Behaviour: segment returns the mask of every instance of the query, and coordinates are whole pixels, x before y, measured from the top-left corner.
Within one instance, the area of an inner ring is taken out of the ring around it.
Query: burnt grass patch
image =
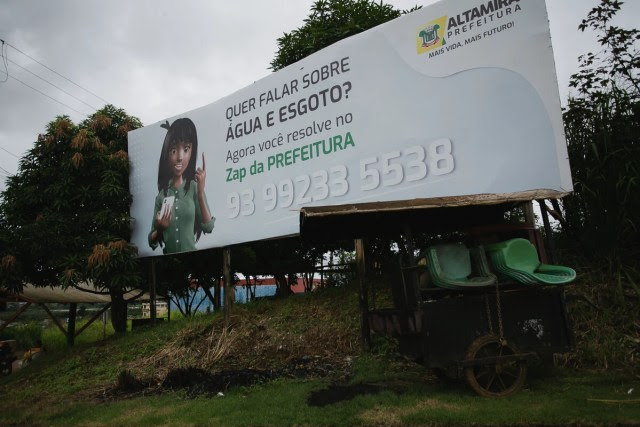
[[[395,383],[393,384],[385,382],[379,383],[371,383],[339,384],[333,384],[326,388],[311,392],[307,400],[308,406],[318,407],[322,407],[337,403],[342,401],[351,400],[356,397],[362,395],[368,395],[377,394],[384,391],[392,391],[398,394],[403,394],[404,388],[401,384]]]
[[[185,390],[188,396],[192,397],[199,396],[211,396],[227,390],[231,387],[245,386],[249,386],[272,379],[277,375],[272,371],[260,371],[248,369],[244,370],[230,370],[217,373],[210,373],[198,368],[191,367],[175,369],[169,372],[159,387],[164,390]]]
[[[344,385],[332,385],[324,389],[314,391],[308,396],[307,403],[309,406],[322,407],[342,401],[350,400],[360,395],[377,394],[383,390],[382,386],[376,384],[358,383],[360,384]]]
[[[137,378],[128,370],[121,371],[114,386],[101,391],[96,397],[101,400],[118,400],[131,398],[144,395],[154,395],[172,391],[184,391],[188,397],[206,396],[211,397],[235,387],[246,387],[280,378],[311,378],[324,377],[338,373],[344,373],[330,361],[312,357],[303,357],[292,361],[288,366],[278,369],[239,369],[211,372],[197,367],[175,368],[170,370],[160,382],[149,379],[143,379]]]

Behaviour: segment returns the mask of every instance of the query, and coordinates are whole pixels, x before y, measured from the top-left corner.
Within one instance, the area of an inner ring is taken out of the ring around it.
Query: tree
[[[275,57],[271,63],[271,69],[276,71],[296,62],[315,52],[343,39],[359,33],[400,16],[404,12],[394,9],[392,5],[377,3],[367,0],[317,0],[311,7],[311,12],[305,20],[303,26],[288,33],[277,39],[278,50]]]
[[[219,281],[222,276],[222,255],[219,249],[204,250],[162,257],[155,260],[158,293],[168,295],[184,316],[188,317],[195,313],[207,298],[216,311],[220,308]],[[199,289],[203,289],[204,297],[199,298]],[[217,296],[212,295],[210,287],[215,287],[214,292]]]
[[[131,221],[129,215],[131,196],[128,189],[128,177],[127,132],[141,126],[139,119],[127,115],[123,110],[107,105],[76,126],[67,116],[58,117],[47,126],[45,134],[39,135],[34,147],[21,159],[17,175],[9,177],[0,206],[0,258],[0,285],[18,292],[27,282],[37,286],[75,286],[84,282],[92,283],[99,289],[110,294],[112,301],[112,321],[116,332],[126,331],[126,303],[123,298],[123,292],[140,286],[142,276],[134,247],[129,244]]]
[[[640,190],[640,82],[638,41],[640,33],[637,29],[627,30],[612,25],[611,21],[620,10],[623,3],[616,0],[601,0],[599,5],[592,9],[579,28],[583,31],[590,29],[596,32],[602,50],[599,54],[589,53],[580,57],[580,71],[572,76],[570,85],[578,91],[569,100],[564,115],[565,129],[574,181],[574,193],[563,200],[563,231],[579,242],[585,254],[600,259],[605,258],[616,268],[627,260],[637,259],[640,221],[640,200],[637,196]]]

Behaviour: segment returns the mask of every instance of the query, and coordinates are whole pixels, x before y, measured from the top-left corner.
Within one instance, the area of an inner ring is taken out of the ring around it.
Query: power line
[[[70,109],[79,114],[83,117],[87,117],[89,116],[84,113],[83,113],[56,99],[33,87],[29,85],[21,80],[11,75],[8,75],[8,77],[13,79],[28,87],[33,90],[50,99]]]
[[[27,54],[11,44],[5,41],[0,39],[4,43],[8,46],[39,64],[47,69],[78,87],[83,90],[104,102],[106,104],[111,104],[101,97],[89,90],[78,84],[66,77],[57,72],[46,65]]]
[[[19,159],[21,158],[8,150],[1,146],[0,145],[0,150],[2,150],[9,154],[18,159]]]
[[[4,172],[8,176],[12,176],[13,174],[9,172],[9,171],[4,168],[0,166],[0,173]]]
[[[24,67],[18,64],[14,61],[7,58],[8,61],[20,68],[24,70],[43,81],[54,87],[69,96],[73,98],[96,111],[98,109],[97,108],[87,103],[81,99],[80,99],[54,84],[40,76],[36,74]]]

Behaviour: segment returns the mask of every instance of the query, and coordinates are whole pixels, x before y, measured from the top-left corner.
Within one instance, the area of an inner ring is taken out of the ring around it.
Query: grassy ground
[[[374,354],[362,355],[358,343],[357,295],[349,289],[332,289],[320,293],[293,297],[283,301],[265,301],[234,309],[232,331],[223,331],[219,314],[181,320],[101,340],[102,328],[72,349],[55,347],[16,375],[0,379],[0,425],[199,425],[203,424],[242,425],[301,425],[514,424],[640,424],[640,378],[623,373],[578,371],[573,369],[533,366],[526,389],[511,398],[495,400],[478,397],[462,384],[444,385],[421,366],[406,361],[394,354],[386,341],[378,340]],[[258,372],[277,371],[302,361],[316,361],[303,376],[286,371],[282,377],[249,386],[231,387],[220,395],[216,393],[193,394],[187,389],[168,391],[158,386],[167,373],[179,368],[194,367],[210,372],[249,368]],[[146,382],[147,387],[132,393],[113,393],[123,370]],[[322,370],[329,363],[334,369]]]

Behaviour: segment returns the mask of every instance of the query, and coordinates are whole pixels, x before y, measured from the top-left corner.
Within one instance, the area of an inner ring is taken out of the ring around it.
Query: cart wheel
[[[4,362],[0,363],[0,373],[2,376],[6,376],[11,374],[12,372],[12,363],[7,361],[2,361]]]
[[[479,395],[487,397],[504,397],[512,395],[521,389],[526,379],[527,367],[525,360],[513,360],[507,362],[476,365],[465,368],[465,375],[468,383]],[[511,355],[516,352],[498,337],[494,335],[486,335],[478,338],[471,343],[466,354],[466,359],[470,360]]]

